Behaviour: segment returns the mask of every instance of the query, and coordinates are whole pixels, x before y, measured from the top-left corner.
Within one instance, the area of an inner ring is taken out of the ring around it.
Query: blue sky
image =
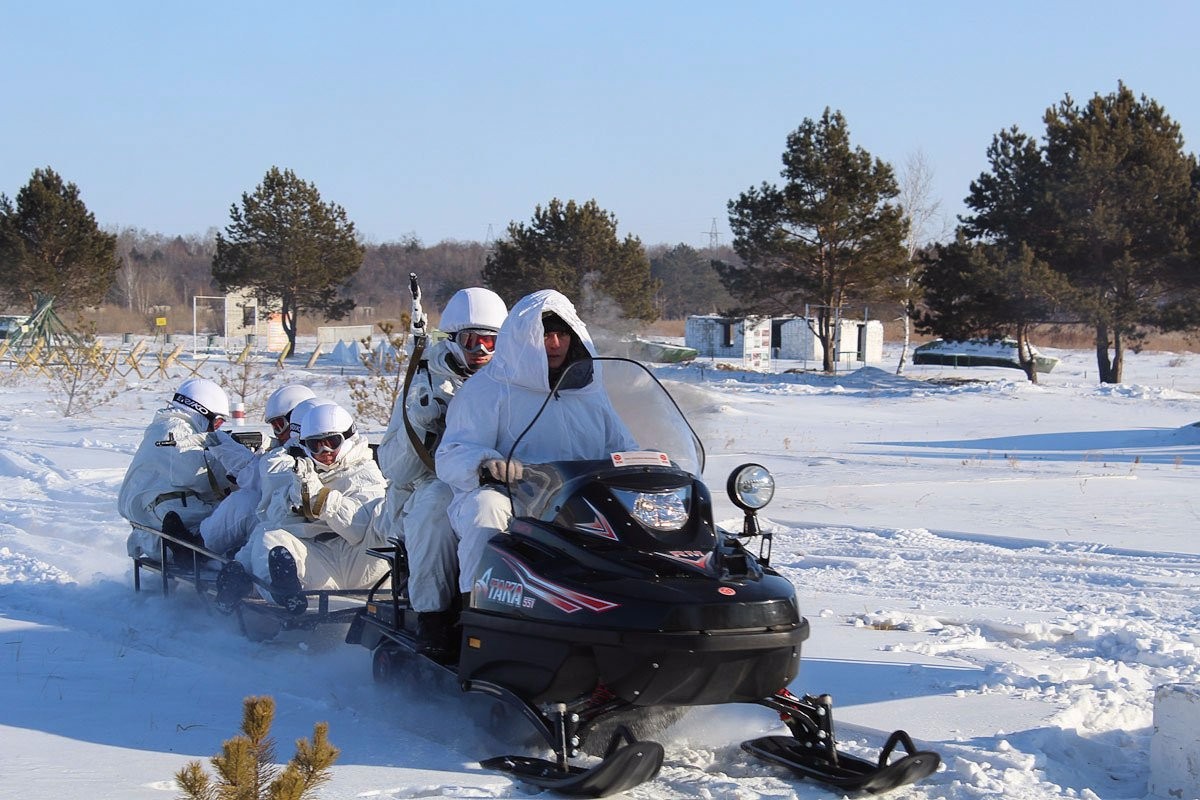
[[[1199,3],[1023,2],[603,2],[85,2],[0,0],[0,191],[13,198],[37,167],[49,166],[77,185],[101,226],[198,235],[229,223],[229,207],[257,185],[271,165],[292,169],[346,211],[368,242],[394,241],[415,233],[424,243],[501,237],[510,221],[527,222],[550,198],[594,200],[618,218],[618,232],[656,243],[707,245],[714,220],[722,243],[729,243],[726,203],[751,186],[777,181],[787,134],[828,106],[845,114],[854,144],[900,169],[919,150],[934,173],[934,192],[948,218],[961,213],[970,182],[986,167],[985,152],[995,132],[1012,125],[1039,136],[1043,111],[1069,93],[1078,100],[1115,91],[1118,81],[1159,101],[1182,127],[1188,151],[1200,150],[1200,75],[1194,38],[1200,26]]]

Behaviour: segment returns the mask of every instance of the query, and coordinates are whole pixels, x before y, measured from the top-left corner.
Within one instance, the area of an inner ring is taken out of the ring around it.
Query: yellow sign
[[[167,323],[167,317],[156,317],[155,323],[157,327],[166,327]]]

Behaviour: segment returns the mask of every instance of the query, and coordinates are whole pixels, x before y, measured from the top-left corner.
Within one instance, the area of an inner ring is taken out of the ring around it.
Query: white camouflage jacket
[[[554,312],[568,324],[589,355],[597,355],[592,340],[569,300],[556,290],[542,290],[525,297],[514,306],[499,332],[496,351],[491,361],[462,386],[448,410],[445,433],[436,454],[437,476],[459,493],[479,488],[479,469],[485,460],[507,457],[512,446],[550,395],[548,368],[541,317],[544,312]],[[577,388],[562,389],[551,399],[537,425],[522,440],[513,457],[521,462],[534,463],[556,460],[604,458],[610,452],[638,449],[635,441],[615,411],[600,381],[595,377]]]

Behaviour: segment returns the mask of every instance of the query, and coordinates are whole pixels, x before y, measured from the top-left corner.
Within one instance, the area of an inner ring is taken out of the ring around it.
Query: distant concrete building
[[[800,317],[772,318],[762,317],[726,317],[707,315],[689,317],[686,322],[685,344],[697,351],[700,357],[738,359],[748,368],[769,369],[771,359],[822,362],[823,352],[820,341],[812,329],[817,321]],[[841,319],[837,328],[835,347],[835,363],[842,366],[882,362],[883,328],[881,321]]]
[[[724,317],[707,315],[690,317],[686,320],[685,335],[685,346],[695,349],[699,357],[705,357],[741,360],[743,366],[753,369],[770,369],[772,334],[772,325],[770,317]]]
[[[844,366],[859,364],[880,363],[883,359],[883,326],[879,320],[856,320],[843,318],[837,322],[835,333],[835,363]],[[820,340],[814,333],[817,321],[799,317],[773,320],[773,324],[777,327],[777,335],[773,336],[776,358],[787,360],[814,361],[819,362],[823,361],[823,350]]]

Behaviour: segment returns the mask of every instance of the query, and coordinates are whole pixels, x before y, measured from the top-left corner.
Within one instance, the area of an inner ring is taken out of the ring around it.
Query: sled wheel
[[[386,644],[380,644],[374,649],[372,663],[373,677],[375,682],[384,684],[398,682],[401,671],[400,656],[396,650]]]

